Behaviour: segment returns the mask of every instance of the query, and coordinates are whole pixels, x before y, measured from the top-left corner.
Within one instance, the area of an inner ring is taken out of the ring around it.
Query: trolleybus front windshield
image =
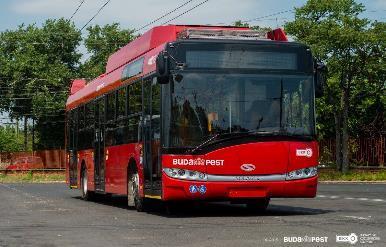
[[[244,74],[189,72],[178,72],[179,82],[175,80],[170,82],[171,94],[171,116],[168,130],[165,134],[169,136],[169,147],[193,147],[198,145],[214,135],[226,133],[255,132],[279,133],[300,136],[314,136],[313,76],[303,75]]]

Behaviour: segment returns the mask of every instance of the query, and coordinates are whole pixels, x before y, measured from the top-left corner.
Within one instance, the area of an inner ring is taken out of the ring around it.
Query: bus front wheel
[[[136,171],[132,173],[131,173],[129,178],[128,181],[128,206],[134,206],[138,212],[140,212],[145,211],[145,203],[144,198],[141,197],[139,193],[139,176],[137,171]]]

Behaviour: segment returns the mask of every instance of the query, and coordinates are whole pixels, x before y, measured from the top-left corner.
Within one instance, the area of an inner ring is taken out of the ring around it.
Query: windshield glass
[[[304,136],[314,135],[313,81],[311,76],[287,75],[238,74],[182,72],[177,74],[178,80],[171,80],[170,84],[171,102],[170,128],[167,127],[169,147],[193,147],[200,144],[212,136],[225,133],[262,132]]]

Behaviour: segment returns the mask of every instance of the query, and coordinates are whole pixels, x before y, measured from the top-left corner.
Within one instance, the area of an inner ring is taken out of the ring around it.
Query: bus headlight
[[[288,172],[286,175],[286,180],[292,180],[308,178],[312,177],[317,175],[317,167],[309,167],[307,168],[299,169],[294,171]]]
[[[204,173],[200,173],[202,172],[188,170],[173,168],[164,168],[163,170],[168,176],[173,178],[186,180],[203,181],[207,180],[207,175]]]

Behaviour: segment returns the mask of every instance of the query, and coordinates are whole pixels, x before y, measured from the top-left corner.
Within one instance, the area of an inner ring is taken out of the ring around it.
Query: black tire
[[[81,189],[81,198],[84,200],[89,200],[91,199],[93,194],[92,192],[88,190],[88,186],[87,182],[88,182],[87,172],[86,168],[83,168],[81,174],[81,181],[80,185]]]
[[[145,198],[141,197],[139,193],[139,176],[137,171],[133,171],[130,175],[128,181],[128,206],[134,206],[138,212],[141,212],[146,211],[146,207]]]
[[[247,209],[254,211],[260,212],[264,212],[267,208],[269,204],[270,200],[270,198],[261,198],[263,199],[258,199],[252,200],[246,203]]]

